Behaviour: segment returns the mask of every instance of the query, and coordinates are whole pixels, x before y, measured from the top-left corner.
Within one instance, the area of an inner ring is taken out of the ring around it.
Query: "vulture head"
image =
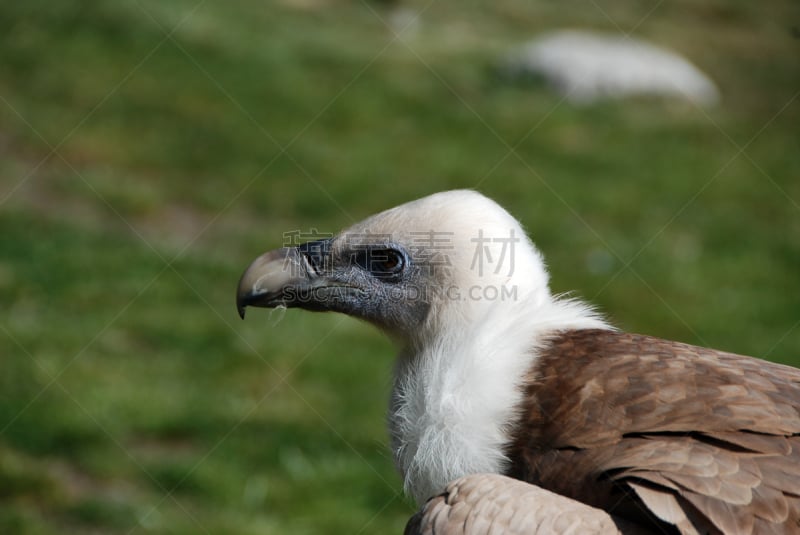
[[[372,323],[403,343],[419,344],[439,332],[443,325],[457,324],[468,325],[480,320],[501,300],[543,301],[548,297],[547,276],[542,259],[516,220],[495,202],[473,191],[450,191],[429,196],[382,212],[352,226],[333,238],[310,242],[297,247],[279,249],[265,253],[254,261],[241,277],[237,293],[237,305],[240,315],[244,316],[245,307],[297,307],[309,310],[342,312]]]

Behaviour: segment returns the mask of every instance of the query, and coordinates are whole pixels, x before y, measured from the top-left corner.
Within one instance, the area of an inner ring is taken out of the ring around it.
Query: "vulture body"
[[[452,191],[433,195],[377,214],[329,239],[268,252],[256,259],[240,278],[236,304],[242,316],[246,306],[282,306],[343,312],[369,321],[388,333],[400,346],[389,412],[392,449],[407,490],[424,507],[411,520],[405,533],[476,534],[503,533],[608,533],[753,534],[800,533],[800,370],[751,358],[646,336],[618,332],[581,302],[551,295],[543,260],[518,223],[505,209],[474,191]]]

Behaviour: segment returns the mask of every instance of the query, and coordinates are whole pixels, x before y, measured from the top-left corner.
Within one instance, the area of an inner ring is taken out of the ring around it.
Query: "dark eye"
[[[369,258],[368,267],[373,276],[382,279],[390,279],[394,278],[401,273],[405,266],[405,259],[402,253],[393,249],[369,250]]]

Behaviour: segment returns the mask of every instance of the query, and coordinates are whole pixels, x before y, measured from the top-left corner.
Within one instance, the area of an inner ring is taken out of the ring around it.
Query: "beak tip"
[[[241,294],[237,294],[236,303],[236,307],[238,314],[241,319],[245,319],[245,316],[247,304],[246,299],[243,299],[243,296]]]

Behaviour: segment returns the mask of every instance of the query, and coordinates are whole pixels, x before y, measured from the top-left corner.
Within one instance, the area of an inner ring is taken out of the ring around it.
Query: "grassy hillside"
[[[293,230],[333,232],[368,214],[438,190],[470,186],[490,195],[520,218],[548,259],[556,292],[572,291],[598,305],[622,328],[800,365],[800,64],[800,9],[790,0],[757,5],[729,0],[660,2],[400,2],[420,19],[399,36],[390,28],[407,22],[384,2],[315,0],[209,2],[200,0],[61,1],[0,2],[0,299],[4,305],[0,318],[0,532],[28,534],[231,533],[399,533],[414,505],[404,498],[386,446],[384,414],[394,349],[376,331],[341,316],[255,311],[240,323],[232,303],[237,278],[249,261]],[[626,32],[672,47],[687,55],[719,84],[722,103],[706,110],[681,102],[646,99],[575,107],[539,86],[509,83],[496,73],[496,57],[540,32],[564,26]]]

